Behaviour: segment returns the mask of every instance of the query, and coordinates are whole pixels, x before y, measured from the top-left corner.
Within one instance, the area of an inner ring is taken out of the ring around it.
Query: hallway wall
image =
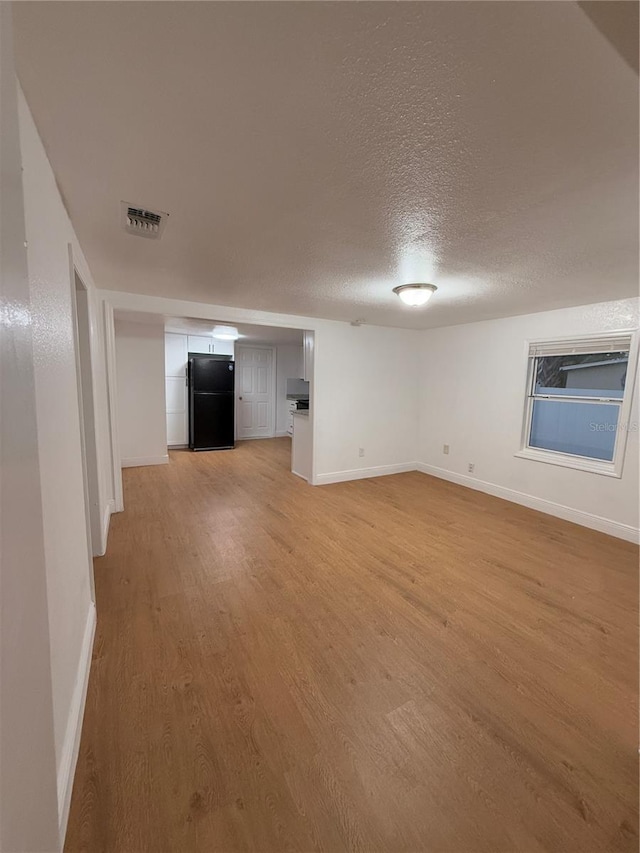
[[[78,746],[95,623],[95,609],[91,596],[91,545],[87,536],[74,333],[72,290],[75,285],[70,254],[88,291],[98,466],[99,510],[103,535],[97,551],[104,551],[107,527],[113,499],[113,484],[110,467],[109,424],[101,308],[90,271],[66,211],[43,146],[24,97],[19,92],[19,121],[23,174],[27,256],[33,329],[33,350],[42,515],[47,584],[48,613],[59,818],[62,828],[65,824]]]
[[[39,850],[59,850],[55,753],[44,538],[41,502],[33,348],[33,325],[27,266],[16,81],[14,76],[11,33],[11,6],[0,2],[0,198],[0,238],[2,249],[0,256],[0,380],[2,389],[0,427],[0,594],[0,850],[6,853]]]

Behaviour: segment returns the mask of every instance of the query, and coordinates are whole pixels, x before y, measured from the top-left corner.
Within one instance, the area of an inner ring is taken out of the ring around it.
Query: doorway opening
[[[118,435],[120,449],[126,444],[130,452],[119,454],[117,476],[122,483],[120,468],[172,463],[173,454],[187,450],[233,452],[233,444],[242,453],[248,439],[278,441],[270,446],[291,472],[313,484],[314,380],[314,331],[254,324],[219,322],[202,318],[176,317],[116,308],[106,304],[106,339],[108,379],[117,407],[111,406],[112,434]],[[208,438],[231,435],[231,440],[202,445],[205,426]],[[234,380],[230,387],[220,376],[233,371]],[[224,406],[210,406],[211,399],[224,401]]]
[[[90,565],[92,556],[102,553],[102,537],[99,498],[98,468],[95,425],[93,376],[91,356],[91,328],[88,291],[73,264],[71,285],[73,310],[77,387],[78,391],[79,417],[85,501],[85,513]],[[91,592],[95,603],[93,572],[91,572]]]
[[[313,414],[313,332],[300,329],[249,324],[240,324],[230,327],[195,318],[165,317],[165,371],[167,442],[170,450],[189,445],[190,397],[187,364],[189,358],[201,354],[205,360],[214,357],[229,359],[235,363],[233,427],[236,441],[241,443],[247,440],[276,438],[291,441],[290,470],[308,480],[312,479],[312,455],[311,426]],[[220,331],[233,332],[233,340],[215,335]],[[298,429],[294,435],[294,425],[297,421]]]

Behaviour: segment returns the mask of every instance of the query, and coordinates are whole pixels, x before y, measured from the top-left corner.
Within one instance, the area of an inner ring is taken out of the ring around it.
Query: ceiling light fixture
[[[393,292],[397,294],[404,303],[413,307],[420,307],[426,304],[437,288],[434,284],[427,284],[415,283],[402,285],[393,288]]]
[[[218,325],[213,328],[212,336],[219,340],[233,341],[238,340],[239,336],[237,328],[230,326]]]

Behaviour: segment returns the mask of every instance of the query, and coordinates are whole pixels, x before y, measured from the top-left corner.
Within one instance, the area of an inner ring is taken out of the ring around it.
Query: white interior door
[[[271,347],[237,347],[236,360],[237,431],[237,439],[262,438],[272,437],[275,431],[274,420],[275,404],[273,352]]]

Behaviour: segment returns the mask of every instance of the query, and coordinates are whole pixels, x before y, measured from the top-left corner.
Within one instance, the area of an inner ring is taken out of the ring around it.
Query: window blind
[[[631,346],[631,333],[618,333],[590,338],[582,338],[578,340],[555,340],[531,342],[529,348],[529,357],[557,356],[579,354],[623,352],[629,351]]]

